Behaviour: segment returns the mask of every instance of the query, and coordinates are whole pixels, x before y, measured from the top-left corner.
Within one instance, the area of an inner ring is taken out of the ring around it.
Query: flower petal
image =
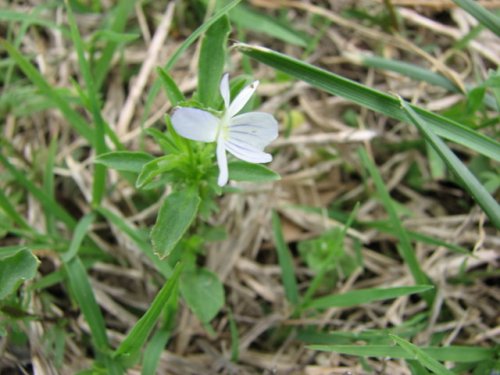
[[[234,117],[230,119],[228,138],[237,140],[250,145],[261,150],[267,145],[278,137],[278,124],[274,117],[268,113],[258,112],[249,112]]]
[[[210,113],[199,109],[193,108],[181,107],[176,109],[171,118],[172,124],[176,132],[183,137],[196,141],[209,142],[215,141],[219,125],[219,119],[214,116]]]
[[[230,105],[228,109],[228,113],[229,117],[235,116],[245,105],[248,102],[255,91],[260,81],[255,81],[247,86],[238,94],[234,100]]]
[[[216,150],[217,161],[219,169],[218,184],[220,186],[225,186],[228,181],[228,172],[227,157],[224,142],[220,136],[219,138]]]
[[[226,110],[230,105],[230,93],[229,78],[229,74],[225,73],[222,78],[220,84],[220,93],[224,101]]]
[[[264,152],[259,149],[240,141],[233,139],[231,139],[225,142],[225,149],[238,158],[245,161],[252,163],[266,163],[272,161],[272,155]]]

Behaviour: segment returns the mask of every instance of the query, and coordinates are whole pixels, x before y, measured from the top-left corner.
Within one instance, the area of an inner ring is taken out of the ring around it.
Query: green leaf
[[[254,31],[266,34],[270,36],[288,43],[303,47],[307,47],[310,40],[300,33],[295,30],[289,25],[283,23],[275,17],[271,17],[254,10],[242,4],[241,4],[229,13],[230,19],[237,25],[243,28]]]
[[[104,40],[118,44],[124,43],[125,44],[134,41],[140,37],[140,34],[136,33],[124,33],[106,29],[96,31],[93,35],[93,39],[100,39]]]
[[[348,307],[362,305],[375,301],[379,301],[396,298],[402,296],[418,293],[421,293],[433,289],[433,286],[425,285],[417,285],[415,286],[404,287],[384,288],[386,289],[375,288],[356,290],[341,294],[331,295],[315,299],[309,303],[304,307],[311,308],[322,309],[336,307]]]
[[[490,12],[475,1],[471,0],[453,0],[453,2],[459,6],[479,21],[483,25],[489,29],[498,36],[500,37],[500,18],[494,14],[495,13]]]
[[[334,352],[350,355],[354,355],[366,357],[385,357],[392,358],[413,359],[413,355],[409,353],[402,348],[389,345],[311,345],[307,348],[314,350]],[[442,361],[465,362],[475,362],[488,360],[495,358],[495,350],[490,348],[458,346],[452,346],[448,347],[424,347],[419,349],[436,360]]]
[[[177,292],[177,285],[182,268],[181,264],[179,262],[174,269],[172,275],[164,285],[155,297],[149,308],[144,315],[140,318],[114,353],[114,357],[122,357],[127,362],[134,361],[139,351],[143,348],[146,341],[151,332],[154,328],[156,324],[161,312],[170,299],[174,297]]]
[[[187,230],[195,218],[201,201],[200,197],[194,188],[184,190],[172,193],[166,198],[160,210],[155,224],[152,229],[151,236],[154,252],[162,259],[168,256]]]
[[[94,163],[105,165],[109,168],[114,169],[121,171],[140,173],[144,165],[151,161],[155,158],[149,154],[143,152],[121,151],[113,151],[106,153],[102,154],[95,158]]]
[[[401,121],[407,121],[407,117],[401,107],[397,98],[327,71],[288,56],[266,48],[239,43],[234,47],[241,52],[265,64],[296,78],[309,83],[313,86],[331,94],[343,97],[362,106]],[[449,119],[417,107],[413,106],[414,110],[427,121],[434,132],[440,136],[470,148],[495,160],[500,161],[500,143],[473,130]]]
[[[43,190],[37,187],[31,180],[27,178],[25,174],[17,169],[1,152],[0,154],[0,163],[4,165],[6,169],[16,180],[19,184],[27,190],[38,200],[45,210],[51,211],[55,217],[65,223],[68,228],[72,229],[76,226],[76,222],[72,216],[50,196],[46,194]]]
[[[365,54],[358,55],[351,55],[354,60],[360,60],[366,66],[396,72],[420,82],[421,81],[445,88],[446,89],[451,92],[460,92],[459,88],[451,81],[442,75],[427,69],[408,63],[397,60],[388,59],[377,56],[373,56]]]
[[[233,161],[228,164],[229,174],[229,179],[237,181],[260,182],[275,181],[281,179],[280,175],[265,166],[261,164],[257,164],[240,161]]]
[[[109,40],[102,50],[99,58],[96,62],[93,70],[96,84],[95,85],[97,89],[100,89],[104,81],[111,66],[111,62],[116,49],[120,42],[113,40]],[[115,33],[123,33],[128,19],[129,14],[133,11],[136,1],[128,0],[121,0],[112,8],[112,18],[110,22],[110,28],[105,30]]]
[[[63,266],[68,280],[70,289],[78,304],[90,328],[93,344],[99,355],[106,352],[109,348],[104,319],[96,300],[86,271],[79,257],[75,257]]]
[[[18,65],[24,73],[30,80],[40,91],[45,96],[50,99],[61,112],[70,125],[83,137],[92,145],[94,142],[94,130],[88,126],[87,122],[78,112],[74,110],[64,98],[60,95],[58,91],[49,84],[40,73],[17,49],[4,39],[0,38],[0,45],[6,50],[9,55]]]
[[[184,299],[190,308],[202,323],[209,323],[217,314],[224,304],[224,292],[223,285],[215,274],[204,268],[183,273],[180,280],[180,290]]]
[[[155,177],[161,174],[169,171],[175,168],[178,164],[179,160],[179,156],[174,154],[170,154],[152,160],[144,164],[136,181],[136,188],[142,188],[152,181],[153,181]]]
[[[454,372],[450,371],[431,356],[417,346],[393,334],[388,335],[405,351],[424,366],[436,374],[443,375],[455,375]]]
[[[373,161],[369,157],[365,149],[359,148],[359,154],[362,162],[365,168],[367,169],[373,180],[379,195],[386,210],[389,215],[389,219],[396,233],[399,240],[398,251],[410,270],[414,279],[417,284],[431,284],[431,282],[426,274],[422,270],[419,263],[412,246],[410,238],[399,217],[396,210],[396,206],[389,193],[385,184]],[[434,293],[424,294],[424,298],[429,305],[431,305],[434,298]]]
[[[81,218],[75,229],[72,240],[69,247],[68,251],[61,255],[61,259],[66,263],[68,262],[76,256],[83,240],[87,233],[95,218],[95,213],[89,213]]]
[[[184,41],[171,56],[164,67],[165,72],[169,72],[178,60],[191,44],[216,22],[233,8],[241,2],[241,0],[233,0],[223,7],[221,8],[207,20],[202,24],[187,38]],[[156,81],[150,90],[146,99],[145,108],[143,114],[143,121],[148,117],[151,106],[159,91],[161,83]]]
[[[155,255],[149,242],[148,243],[147,235],[142,233],[139,229],[134,227],[122,217],[104,208],[100,207],[96,210],[112,224],[116,226],[122,233],[129,237],[150,260],[156,267],[159,272],[166,278],[171,277],[172,270],[168,262],[163,262]]]
[[[29,250],[24,249],[11,256],[0,258],[0,301],[4,299],[17,290],[20,285],[25,281],[33,278],[36,274],[38,266],[40,262]]]
[[[172,291],[171,296],[168,300],[163,309],[164,313],[163,323],[161,327],[156,331],[146,347],[144,351],[141,375],[157,374],[157,367],[162,353],[176,328],[176,316],[180,305],[178,301],[179,297],[178,288],[178,283],[177,282],[175,291]]]
[[[281,275],[285,291],[286,299],[295,307],[299,301],[299,296],[297,282],[295,275],[295,271],[292,256],[284,239],[280,220],[277,213],[273,211],[272,220],[272,226],[275,243],[278,255],[278,259],[282,275]]]
[[[484,187],[459,159],[437,135],[433,132],[424,119],[419,116],[402,98],[400,101],[404,111],[408,115],[409,121],[415,125],[425,139],[441,157],[448,167],[462,183],[466,189],[481,207],[494,225],[500,229],[500,206]]]
[[[167,71],[159,67],[158,66],[157,71],[162,83],[163,87],[172,106],[173,107],[177,106],[178,102],[186,101],[184,96],[178,87],[175,82]],[[152,128],[155,130],[157,129]]]
[[[207,107],[214,108],[220,97],[219,90],[220,80],[223,72],[226,56],[226,47],[229,34],[231,28],[227,16],[223,16],[208,29],[201,41],[201,47],[198,68],[198,99]]]
[[[106,125],[102,116],[100,109],[101,104],[99,99],[97,87],[95,85],[95,78],[91,72],[89,62],[87,61],[85,48],[73,14],[71,6],[67,0],[65,2],[67,13],[67,17],[70,28],[73,43],[77,53],[79,67],[85,83],[86,89],[86,94],[82,99],[88,99],[89,107],[95,126],[95,138],[93,144],[96,154],[99,155],[107,151],[107,147],[105,141],[105,135]],[[106,188],[106,166],[97,164],[95,167],[93,173],[92,200],[92,206],[98,206],[103,198]],[[108,126],[108,134],[119,143],[118,139],[115,133]]]

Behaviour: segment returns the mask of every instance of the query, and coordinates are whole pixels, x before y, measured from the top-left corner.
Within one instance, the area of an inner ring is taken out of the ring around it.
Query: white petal
[[[278,137],[278,124],[274,117],[268,113],[258,112],[249,112],[234,117],[230,119],[229,130],[229,139],[235,139],[253,146],[262,150],[267,145]]]
[[[215,141],[219,125],[219,119],[214,116],[211,113],[195,108],[182,107],[175,110],[175,111],[171,118],[172,123],[175,130],[181,136],[192,140],[206,142],[211,142]]]
[[[220,84],[220,93],[224,101],[226,110],[228,107],[229,109],[230,101],[230,93],[229,78],[229,74],[225,73],[222,78]]]
[[[225,142],[225,149],[238,158],[245,161],[253,163],[266,163],[272,161],[272,155],[264,152],[259,149],[254,147],[250,145],[239,141],[231,139]]]
[[[254,81],[253,83],[247,86],[238,94],[234,100],[230,105],[228,109],[228,113],[229,117],[235,116],[245,105],[248,102],[255,91],[260,81]]]
[[[218,166],[219,168],[218,185],[220,186],[224,186],[228,181],[228,169],[226,152],[224,144],[224,142],[220,136],[219,139],[217,143],[216,153]]]

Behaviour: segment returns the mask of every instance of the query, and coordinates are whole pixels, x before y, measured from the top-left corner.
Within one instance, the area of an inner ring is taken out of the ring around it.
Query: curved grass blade
[[[90,328],[92,340],[97,351],[98,356],[106,352],[109,348],[104,319],[96,300],[84,266],[79,258],[75,257],[69,262],[64,265],[70,288]]]
[[[427,285],[416,285],[416,286],[385,288],[386,289],[375,288],[356,290],[340,294],[327,296],[316,299],[305,305],[306,308],[313,308],[322,309],[336,307],[348,307],[361,305],[375,301],[379,301],[396,298],[407,295],[424,292],[434,288],[433,286]]]
[[[95,138],[94,131],[95,130],[88,126],[87,122],[78,112],[74,110],[62,96],[58,92],[58,91],[51,87],[39,72],[17,49],[4,39],[0,38],[0,45],[7,51],[10,56],[33,84],[39,89],[41,93],[51,100],[62,113],[70,125],[83,137],[91,144],[93,144]]]
[[[254,46],[242,43],[238,43],[233,47],[242,53],[278,70],[304,81],[326,92],[343,97],[357,104],[401,121],[406,121],[407,117],[396,98],[392,96],[340,76],[291,57],[263,47]],[[500,162],[500,143],[473,130],[449,119],[438,115],[415,106],[411,107],[425,120],[436,134],[454,142],[461,144]]]
[[[427,276],[422,270],[411,244],[410,238],[406,230],[403,226],[399,218],[390,195],[385,185],[381,176],[373,162],[369,157],[365,149],[359,148],[359,154],[363,164],[370,174],[373,180],[379,195],[389,216],[390,221],[397,234],[399,241],[398,251],[410,270],[414,279],[417,284],[431,284],[431,282]],[[428,292],[423,295],[424,298],[429,305],[431,305],[434,298],[434,292]]]
[[[72,240],[69,247],[68,251],[61,255],[61,259],[66,263],[73,259],[77,254],[83,240],[86,235],[88,230],[92,224],[95,218],[95,214],[89,213],[82,218],[79,222],[75,229]]]
[[[297,306],[299,300],[299,296],[296,277],[292,257],[284,239],[280,220],[277,213],[273,211],[272,218],[272,226],[279,262],[282,274],[282,278],[286,296],[288,300],[293,306]]]
[[[490,12],[475,1],[469,0],[453,0],[453,2],[463,9],[479,21],[483,25],[489,29],[498,36],[500,37],[500,18],[494,14],[495,13]]]
[[[455,175],[462,183],[466,189],[481,207],[494,225],[500,229],[500,206],[484,187],[458,158],[439,137],[437,137],[427,124],[405,101],[400,98],[400,102],[403,109],[408,116],[409,121],[415,125],[425,139],[441,157],[446,164]]]
[[[417,346],[393,334],[388,335],[405,351],[424,366],[436,374],[443,375],[454,375],[454,372],[449,370],[431,356],[425,352]]]
[[[143,347],[149,335],[155,326],[159,316],[166,303],[168,303],[169,299],[174,297],[174,293],[177,293],[178,289],[177,286],[182,268],[182,266],[179,262],[174,269],[172,275],[160,290],[154,299],[146,313],[140,318],[114,353],[114,357],[121,357],[133,359]]]
[[[450,346],[448,347],[423,347],[419,349],[436,360],[443,361],[448,361],[468,363],[482,361],[490,360],[495,358],[495,350],[489,348],[466,346]],[[322,351],[342,353],[343,354],[367,357],[382,357],[408,359],[412,359],[414,357],[402,348],[389,345],[308,345],[309,349]]]
[[[52,212],[55,217],[64,223],[65,223],[68,228],[73,229],[76,225],[75,219],[61,206],[51,197],[39,188],[14,166],[7,159],[1,152],[0,154],[0,162],[9,172],[15,178],[17,182],[27,190],[38,200],[45,210]]]

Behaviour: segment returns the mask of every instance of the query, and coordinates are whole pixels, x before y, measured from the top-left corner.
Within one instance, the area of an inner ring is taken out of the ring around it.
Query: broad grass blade
[[[405,101],[401,99],[401,105],[403,109],[408,116],[409,121],[415,125],[425,139],[441,157],[448,167],[462,183],[465,188],[481,207],[494,225],[500,229],[500,206],[484,187],[459,159],[437,135],[433,132],[424,119],[421,118]]]
[[[357,104],[401,121],[406,121],[407,117],[401,107],[397,98],[335,74],[288,56],[269,49],[241,43],[237,43],[234,47],[242,53],[291,76],[304,81],[326,92],[343,97]],[[445,138],[470,148],[495,160],[500,161],[500,143],[454,121],[414,106],[414,110],[429,123],[429,125],[435,133]]]

